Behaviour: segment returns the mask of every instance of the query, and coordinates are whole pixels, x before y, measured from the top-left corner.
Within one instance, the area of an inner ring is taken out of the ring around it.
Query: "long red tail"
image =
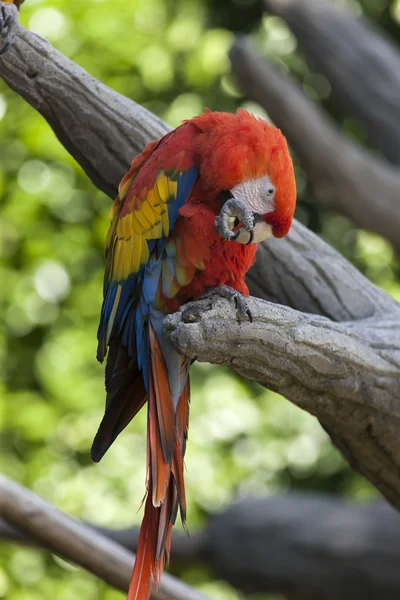
[[[141,527],[135,563],[128,594],[128,600],[148,600],[151,592],[151,580],[158,587],[164,566],[169,561],[172,529],[179,509],[184,527],[186,518],[186,503],[184,483],[184,457],[188,426],[190,386],[188,377],[175,410],[169,387],[167,368],[157,338],[150,324],[150,339],[151,361],[148,396],[147,466],[147,493],[144,516]]]

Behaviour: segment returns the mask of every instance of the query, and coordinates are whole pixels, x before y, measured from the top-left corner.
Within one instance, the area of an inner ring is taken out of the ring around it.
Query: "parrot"
[[[147,402],[147,467],[144,515],[140,531],[136,557],[127,600],[149,600],[153,581],[157,589],[165,565],[169,562],[172,528],[179,513],[186,531],[186,503],[184,477],[184,460],[188,431],[190,390],[189,375],[190,360],[174,350],[163,330],[163,319],[186,303],[217,292],[235,301],[237,308],[251,319],[246,298],[249,294],[244,275],[254,262],[258,243],[272,236],[282,238],[290,229],[296,204],[296,186],[292,161],[284,135],[274,126],[242,109],[235,113],[206,111],[188,120],[158,140],[151,142],[134,158],[129,171],[123,178],[111,210],[110,225],[107,235],[103,302],[99,324],[97,358],[102,363],[107,355],[105,373],[106,399],[105,412],[92,446],[92,460],[98,462],[120,433]]]

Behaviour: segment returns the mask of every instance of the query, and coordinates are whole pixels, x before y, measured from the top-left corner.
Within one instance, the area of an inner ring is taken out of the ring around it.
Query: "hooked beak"
[[[272,226],[266,223],[261,215],[257,213],[253,213],[254,219],[254,227],[251,231],[246,230],[243,226],[241,226],[234,230],[235,234],[232,239],[237,242],[246,245],[253,243],[258,243],[263,241],[269,238],[272,234]]]
[[[275,187],[268,176],[246,180],[221,194],[221,214],[224,222],[220,231],[221,235],[227,239],[243,244],[258,243],[267,239],[273,234],[272,226],[264,220],[265,214],[275,210]]]
[[[245,245],[253,243],[258,243],[265,240],[271,236],[273,232],[270,224],[266,223],[262,215],[254,211],[242,200],[236,197],[233,191],[223,193],[221,199],[221,211],[220,216],[217,220],[217,230],[225,239]],[[224,214],[223,218],[220,217]]]

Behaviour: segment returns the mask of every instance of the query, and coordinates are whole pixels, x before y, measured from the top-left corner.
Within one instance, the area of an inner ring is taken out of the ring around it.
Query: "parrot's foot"
[[[215,217],[215,226],[218,233],[226,240],[235,242],[241,233],[242,229],[245,229],[250,235],[248,243],[253,242],[254,232],[254,215],[250,208],[242,201],[235,198],[230,198],[223,205],[219,216]],[[233,231],[234,226],[242,222],[242,226],[237,230]]]
[[[208,298],[214,295],[218,295],[223,297],[234,303],[237,310],[240,313],[247,316],[250,322],[253,322],[253,318],[252,313],[250,309],[248,299],[238,291],[226,285],[210,288],[199,298],[202,299]]]
[[[1,4],[0,9],[0,55],[6,53],[10,46],[12,42],[16,32],[18,25],[18,12],[17,7],[13,4],[8,3],[6,4]]]

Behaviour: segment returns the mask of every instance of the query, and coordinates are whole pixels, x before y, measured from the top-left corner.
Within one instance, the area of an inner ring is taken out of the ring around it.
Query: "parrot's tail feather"
[[[131,579],[127,600],[148,600],[151,593],[151,581],[154,576],[154,570],[158,571],[158,565],[154,563],[155,550],[154,545],[154,541],[157,531],[160,509],[152,506],[151,494],[148,494],[145,507],[145,512],[141,527],[134,568]]]
[[[174,428],[174,451],[170,463],[166,463],[162,447],[160,428],[158,422],[157,402],[152,373],[150,377],[148,413],[148,464],[147,495],[145,507],[145,513],[141,527],[136,559],[128,595],[128,600],[148,600],[151,589],[151,578],[158,587],[164,566],[169,560],[172,528],[175,523],[179,507],[183,522],[185,527],[186,503],[184,483],[184,455],[180,440],[186,441],[187,431],[188,408],[182,406],[189,403],[189,380],[187,380],[185,386],[178,403],[178,411],[180,406],[180,416],[178,420],[178,412]]]
[[[168,372],[159,342],[151,323],[150,322],[149,333],[151,360],[151,377],[153,381],[155,401],[156,400],[157,419],[164,456],[166,462],[170,463],[174,452],[175,444],[175,411],[168,380]]]
[[[165,550],[165,559],[168,564],[169,560],[169,547],[167,550],[167,541],[170,536],[170,532],[175,521],[178,507],[178,496],[172,477],[169,483],[167,492],[163,503],[160,508],[160,512],[157,536],[156,558],[158,562],[162,556]]]
[[[128,424],[146,402],[147,396],[142,374],[137,367],[136,355],[130,358],[126,348],[116,339],[116,343],[111,343],[106,370],[106,384],[107,396],[105,413],[94,440],[91,452],[92,458],[96,463],[100,460],[119,434]]]
[[[188,436],[189,411],[190,407],[190,386],[189,375],[187,375],[186,382],[181,395],[178,402],[176,412],[176,429],[181,450],[183,456],[185,455],[186,443]]]
[[[188,376],[183,390],[178,402],[176,414],[176,441],[175,452],[172,466],[172,470],[178,495],[178,498],[182,523],[186,531],[186,501],[184,481],[184,458],[186,447],[186,443],[188,435],[188,429],[190,398],[190,381]]]
[[[151,493],[153,505],[160,506],[165,497],[171,473],[171,462],[166,462],[163,450],[162,438],[158,419],[157,404],[154,382],[154,374],[151,369],[149,387],[148,422],[148,470],[150,471],[152,484],[149,493]],[[175,436],[175,428],[173,425],[173,433]]]
[[[182,523],[187,532],[186,523],[186,500],[184,480],[184,463],[182,451],[177,439],[176,445],[176,449],[172,465],[172,472],[177,493],[178,502],[179,506]]]

